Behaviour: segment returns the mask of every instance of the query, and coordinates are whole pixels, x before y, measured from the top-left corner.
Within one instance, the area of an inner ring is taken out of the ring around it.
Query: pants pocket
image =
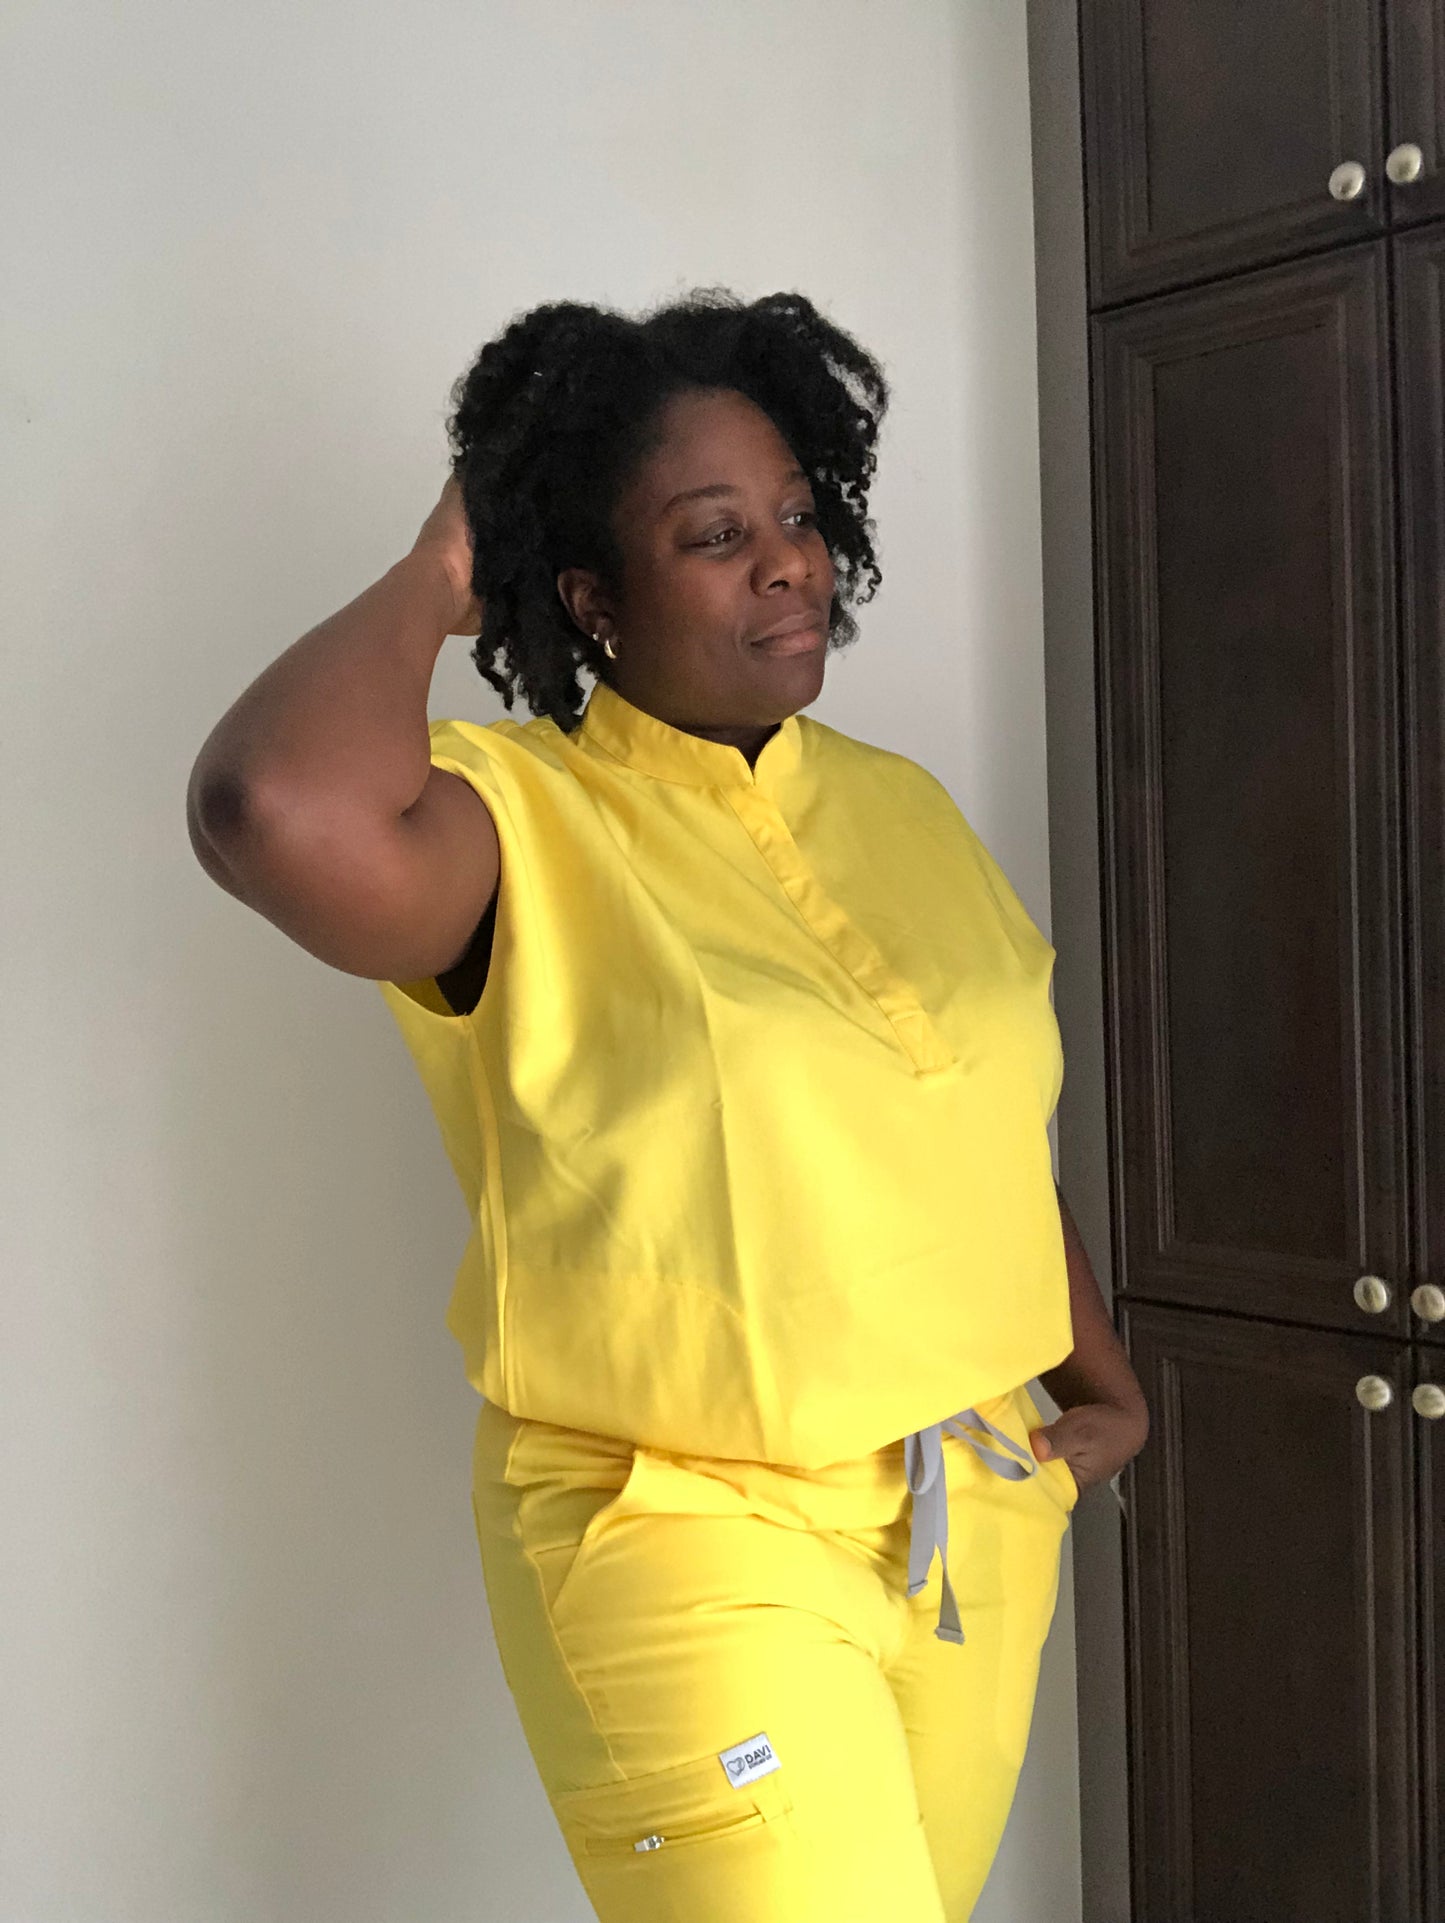
[[[1054,1471],[1062,1490],[1066,1508],[1071,1511],[1077,1503],[1080,1494],[1079,1487],[1073,1473],[1066,1460],[1060,1456],[1054,1456],[1040,1466],[1044,1469]]]
[[[1037,1465],[1043,1486],[1050,1488],[1067,1513],[1071,1513],[1079,1499],[1080,1491],[1072,1471],[1063,1456],[1053,1456]],[[1022,1426],[1022,1443],[1033,1454],[1029,1439],[1033,1432],[1044,1425],[1044,1417],[1026,1386],[1020,1386],[1012,1399]],[[1000,1426],[1010,1429],[1009,1423],[1000,1421]]]
[[[553,1799],[553,1808],[569,1849],[579,1865],[600,1858],[664,1855],[693,1850],[706,1842],[724,1843],[758,1830],[793,1809],[785,1777],[779,1768],[738,1788],[730,1781],[718,1754],[712,1753],[665,1769],[564,1794]]]
[[[624,1508],[640,1474],[644,1454],[632,1443],[613,1438],[594,1437],[544,1424],[529,1423],[519,1430],[507,1458],[505,1480],[516,1492],[517,1529],[523,1549],[540,1574],[548,1608],[555,1624],[568,1605],[599,1538]]]

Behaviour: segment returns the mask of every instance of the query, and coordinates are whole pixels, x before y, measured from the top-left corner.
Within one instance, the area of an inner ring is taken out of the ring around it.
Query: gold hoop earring
[[[611,659],[616,659],[616,651],[610,637],[602,638],[598,633],[594,633],[592,638],[596,641],[601,640],[601,644],[606,655]]]

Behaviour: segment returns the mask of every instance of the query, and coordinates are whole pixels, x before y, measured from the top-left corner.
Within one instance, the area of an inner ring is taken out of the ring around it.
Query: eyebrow
[[[730,484],[720,482],[676,493],[661,510],[664,515],[680,504],[698,499],[723,497],[737,494],[739,490]],[[801,467],[795,467],[782,477],[785,484],[800,480],[807,481],[809,477]]]

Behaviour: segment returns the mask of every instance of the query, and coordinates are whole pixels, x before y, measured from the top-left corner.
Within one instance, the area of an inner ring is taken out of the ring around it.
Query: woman
[[[968,1918],[996,1848],[1022,1759],[1068,1513],[1080,1487],[1115,1475],[1146,1437],[1144,1404],[1052,1174],[1046,1130],[1062,1079],[1047,944],[941,784],[916,763],[803,716],[879,578],[865,506],[888,389],[876,363],[800,295],[742,302],[711,289],[637,319],[565,302],[528,312],[484,348],[453,394],[453,474],[408,556],[265,669],[201,749],[189,793],[192,841],[213,878],[326,963],[380,984],[427,1085],[475,1223],[447,1317],[481,1395],[472,1481],[483,1569],[503,1666],[549,1801],[596,1914],[610,1923],[840,1923]],[[426,723],[430,674],[449,633],[475,635],[479,672],[531,721]],[[1065,1413],[1045,1427],[1023,1384],[1039,1375]]]

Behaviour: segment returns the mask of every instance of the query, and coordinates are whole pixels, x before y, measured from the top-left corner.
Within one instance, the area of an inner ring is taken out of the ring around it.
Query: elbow
[[[243,779],[230,769],[204,770],[198,765],[193,772],[187,795],[187,817],[192,842],[199,853],[203,842],[213,853],[240,839],[254,815],[251,797]]]
[[[187,827],[193,851],[206,872],[234,893],[240,892],[240,876],[253,864],[268,832],[272,809],[256,784],[233,766],[207,766],[203,756],[194,767],[187,792]]]
[[[193,853],[206,875],[227,893],[244,900],[241,890],[221,849],[228,831],[233,832],[244,811],[244,793],[238,783],[202,775],[198,767],[193,773],[187,790],[186,813],[188,834]]]

